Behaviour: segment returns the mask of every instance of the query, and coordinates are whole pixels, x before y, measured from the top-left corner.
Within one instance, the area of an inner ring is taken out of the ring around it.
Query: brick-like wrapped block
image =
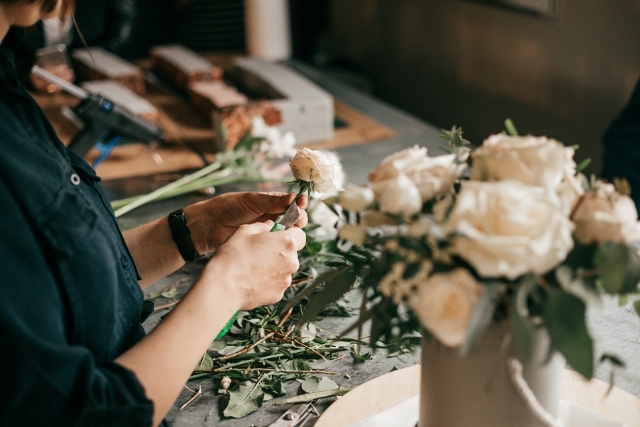
[[[199,81],[191,83],[189,87],[189,97],[193,106],[198,110],[202,112],[205,117],[210,118],[212,114],[213,110],[230,107],[246,105],[249,101],[247,96],[220,80],[214,81]]]
[[[260,115],[268,126],[276,126],[282,123],[282,118],[280,110],[272,103],[268,101],[253,101],[245,105],[228,107],[213,110],[212,117],[216,134],[215,143],[218,150],[229,150],[233,149],[250,127],[252,118]]]
[[[115,81],[138,94],[143,95],[146,89],[144,79],[144,71],[139,67],[129,62],[100,47],[92,47],[88,49],[77,49],[72,52],[72,59],[75,72],[81,80],[102,80],[107,79]]]
[[[157,108],[146,99],[119,83],[111,80],[94,80],[96,81],[85,82],[81,85],[84,89],[92,93],[96,93],[101,95],[113,102],[128,109],[135,114],[145,119],[157,124],[159,120],[159,113]]]
[[[205,81],[218,80],[222,79],[223,73],[222,68],[217,66],[196,52],[178,44],[169,45],[156,46],[151,49],[152,68],[155,73],[175,86],[187,92],[191,83],[199,81]]]
[[[258,58],[241,57],[236,59],[234,66],[228,73],[234,84],[246,93],[269,100],[280,111],[282,118],[282,123],[279,127],[282,132],[293,132],[297,143],[302,143],[329,140],[333,137],[334,129],[334,103],[333,96],[310,80],[293,69],[282,64],[265,61]]]

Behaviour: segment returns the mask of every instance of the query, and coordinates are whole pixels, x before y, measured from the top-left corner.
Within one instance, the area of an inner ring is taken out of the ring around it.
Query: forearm
[[[182,267],[184,262],[172,237],[167,218],[163,217],[141,226],[124,232],[123,234],[130,252],[134,260],[139,274],[141,278],[139,282],[143,288],[149,285]]]
[[[131,350],[119,357],[116,361],[135,373],[146,392],[147,398],[154,402],[154,425],[158,425],[169,410],[207,348],[228,320],[239,308],[232,296],[224,294],[224,290],[209,283],[196,283],[192,289],[174,309],[150,334]]]

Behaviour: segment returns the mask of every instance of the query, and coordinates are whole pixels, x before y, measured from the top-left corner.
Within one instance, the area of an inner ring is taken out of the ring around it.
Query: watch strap
[[[191,233],[187,225],[186,217],[182,208],[168,214],[168,222],[171,230],[172,236],[182,257],[186,261],[195,261],[202,256],[196,250],[191,237]]]

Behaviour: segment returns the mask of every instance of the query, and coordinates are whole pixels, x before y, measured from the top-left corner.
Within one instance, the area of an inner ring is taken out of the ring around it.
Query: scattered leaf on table
[[[237,418],[242,418],[258,410],[262,405],[264,399],[264,395],[261,385],[249,382],[245,382],[232,388],[228,394],[228,403],[223,413],[224,417]]]

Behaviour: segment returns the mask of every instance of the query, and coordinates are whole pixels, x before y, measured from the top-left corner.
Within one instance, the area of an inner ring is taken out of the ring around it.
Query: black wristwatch
[[[183,209],[179,209],[168,214],[168,221],[172,234],[173,239],[175,242],[182,257],[186,261],[195,261],[202,256],[196,250],[190,235],[191,235],[189,228],[187,226],[187,222]]]

